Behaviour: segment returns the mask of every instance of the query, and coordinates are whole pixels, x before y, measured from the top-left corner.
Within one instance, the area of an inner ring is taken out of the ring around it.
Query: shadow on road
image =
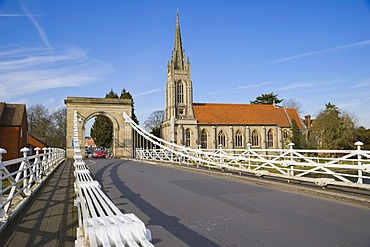
[[[158,226],[166,230],[176,237],[181,240],[185,243],[190,246],[219,246],[219,245],[201,235],[195,231],[187,227],[179,222],[179,218],[172,216],[167,215],[146,201],[138,194],[131,190],[120,177],[118,171],[118,167],[127,162],[122,160],[113,162],[107,165],[98,170],[95,176],[96,179],[101,182],[103,177],[104,173],[108,167],[111,167],[110,176],[112,180],[113,184],[122,195],[126,198],[140,210],[150,218],[148,225],[151,226]],[[155,232],[152,232],[153,238],[152,242],[154,245],[161,242],[161,239],[155,239]],[[104,186],[102,183],[102,189]]]

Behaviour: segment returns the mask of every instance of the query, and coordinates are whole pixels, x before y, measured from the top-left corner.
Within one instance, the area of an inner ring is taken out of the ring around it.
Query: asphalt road
[[[101,184],[103,189],[117,206],[124,212],[136,214],[147,226],[152,231],[153,243],[156,247],[181,246],[313,246],[343,246],[370,247],[370,208],[336,201],[319,197],[281,190],[268,186],[263,186],[254,181],[244,181],[171,167],[167,165],[157,165],[124,160],[101,159],[97,160],[90,159],[86,161],[95,177]]]

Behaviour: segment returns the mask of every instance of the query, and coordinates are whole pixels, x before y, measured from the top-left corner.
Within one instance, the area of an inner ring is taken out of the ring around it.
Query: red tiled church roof
[[[273,105],[251,104],[229,104],[207,103],[193,103],[193,109],[195,117],[199,124],[232,124],[255,125],[276,125],[280,127],[290,127],[293,119],[297,122],[298,128],[303,129],[303,124],[295,108],[286,108],[276,107]]]

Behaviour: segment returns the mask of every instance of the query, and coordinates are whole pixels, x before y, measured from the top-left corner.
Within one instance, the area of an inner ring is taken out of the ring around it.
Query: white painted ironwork
[[[294,149],[294,143],[289,144],[289,149],[252,149],[249,143],[246,149],[208,149],[204,150],[200,149],[193,149],[166,141],[155,136],[140,128],[125,112],[123,115],[125,122],[131,126],[135,132],[148,142],[152,143],[152,148],[139,147],[134,150],[134,158],[138,159],[172,163],[186,164],[192,166],[203,167],[234,171],[245,174],[250,174],[262,177],[270,177],[282,179],[289,181],[295,180],[299,181],[308,182],[320,186],[335,185],[370,190],[370,151],[361,150],[362,142],[355,142],[356,150],[304,150]]]
[[[65,150],[54,148],[43,148],[44,152],[40,154],[40,148],[35,148],[36,154],[28,157],[29,148],[24,147],[20,150],[23,154],[23,157],[6,161],[2,161],[2,155],[6,153],[5,149],[0,148],[0,223],[0,227],[5,227],[11,217],[15,215],[22,207],[31,195],[39,188],[42,183],[60,163],[64,162],[65,154]]]
[[[147,247],[154,246],[151,242],[151,232],[137,216],[131,213],[127,214],[123,214],[105,194],[101,189],[99,182],[95,181],[92,177],[88,167],[84,161],[81,153],[80,142],[78,138],[77,117],[77,113],[75,110],[74,115],[74,165],[75,169],[74,174],[76,179],[75,184],[75,190],[76,196],[75,205],[78,209],[79,226],[77,230],[77,235],[76,246],[138,246]]]

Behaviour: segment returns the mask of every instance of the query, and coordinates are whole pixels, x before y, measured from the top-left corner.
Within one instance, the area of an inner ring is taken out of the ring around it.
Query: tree
[[[105,98],[118,98],[118,96],[113,90],[112,88],[110,92],[106,94]]]
[[[153,112],[144,123],[144,128],[149,132],[158,137],[160,137],[161,127],[162,122],[163,124],[164,118],[164,112],[163,110],[159,110]]]
[[[291,135],[290,140],[293,144],[294,142],[294,148],[298,149],[302,149],[307,147],[305,137],[301,130],[298,127],[297,123],[293,118],[291,128]]]
[[[292,108],[296,109],[299,114],[303,113],[302,112],[301,107],[302,109],[302,104],[296,100],[291,98],[286,101],[284,101],[283,106],[286,108]]]
[[[126,91],[126,90],[124,87],[121,93],[120,98],[121,99],[131,99],[133,102],[133,98],[130,92]],[[137,124],[139,124],[139,122],[135,114],[134,105],[134,101],[132,104],[132,120]]]
[[[91,129],[91,136],[94,140],[95,144],[99,147],[109,148],[112,147],[113,133],[113,125],[112,123],[107,117],[103,116],[97,116]]]
[[[107,117],[103,116],[97,116],[92,126],[90,134],[94,141],[97,146],[100,147],[110,148],[112,146],[113,138],[113,125],[112,123]],[[118,100],[118,95],[111,89],[105,96],[105,98],[117,98]]]
[[[40,104],[37,104],[32,106],[27,109],[27,115],[29,126],[29,133],[36,138],[44,142],[47,146],[61,148],[66,148],[66,108],[64,107],[50,113],[48,109],[44,106]]]
[[[325,110],[320,111],[315,121],[313,128],[313,134],[315,138],[317,148],[322,149],[338,150],[347,149],[352,149],[355,141],[355,122],[354,117],[347,113],[338,109],[338,107],[330,103],[325,105]]]
[[[48,143],[49,146],[60,148],[66,148],[66,122],[67,116],[66,111],[66,107],[62,107],[52,112],[50,116],[51,122],[51,132]]]
[[[91,132],[91,136],[94,140],[96,145],[102,147],[108,148],[112,146],[113,140],[113,125],[112,123],[107,117],[103,116],[97,116],[92,127]],[[129,92],[124,89],[122,91],[120,97],[111,89],[105,96],[105,98],[110,98],[131,99],[132,101],[132,96]],[[138,121],[134,112],[134,107],[132,107],[132,118],[138,125]]]
[[[37,104],[32,106],[27,109],[27,116],[29,127],[29,134],[46,143],[47,145],[51,130],[51,119],[49,114],[49,110],[44,106],[41,104]]]
[[[254,101],[250,101],[251,104],[278,104],[282,102],[283,100],[284,99],[279,99],[277,98],[278,94],[273,94],[273,92],[272,92],[268,94],[262,94],[262,95],[257,97]]]
[[[366,150],[370,150],[370,129],[366,129],[366,128],[362,126],[358,128],[357,128],[355,132],[355,140],[357,141],[361,141],[363,144],[362,149]]]

